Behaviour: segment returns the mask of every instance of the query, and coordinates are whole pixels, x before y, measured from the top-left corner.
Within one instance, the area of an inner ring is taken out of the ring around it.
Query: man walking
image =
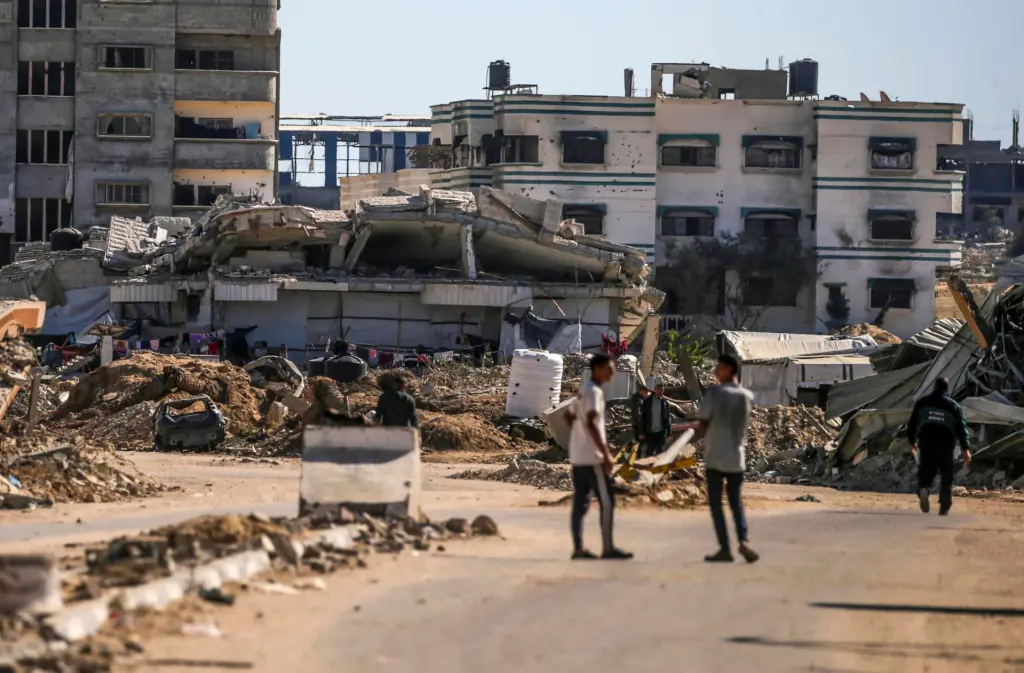
[[[393,379],[393,384],[379,396],[376,411],[376,418],[384,427],[413,427],[418,428],[418,419],[415,400],[406,390],[407,382],[403,377],[399,376]]]
[[[582,527],[592,497],[596,495],[600,508],[603,551],[600,559],[631,559],[633,554],[617,549],[613,543],[613,519],[614,503],[611,480],[613,461],[606,439],[604,395],[600,386],[610,381],[614,373],[614,365],[607,355],[595,353],[590,362],[592,377],[581,389],[574,405],[565,415],[571,426],[569,454],[572,471],[573,493],[571,515],[571,529],[573,541],[573,560],[585,560],[599,558],[584,547]]]
[[[659,381],[655,385],[653,394],[644,399],[642,418],[642,436],[644,440],[644,456],[650,456],[657,455],[663,452],[671,427],[669,405],[664,396],[664,384]]]
[[[920,399],[915,405],[907,425],[908,439],[912,451],[918,459],[918,493],[921,511],[927,514],[930,509],[929,494],[937,472],[940,476],[939,515],[947,516],[952,504],[952,489],[955,470],[954,454],[957,441],[959,441],[963,454],[965,466],[969,467],[971,459],[969,436],[966,421],[961,407],[948,395],[949,385],[947,378],[939,378],[934,383],[933,392]]]
[[[760,557],[749,545],[747,524],[741,497],[741,489],[745,468],[745,437],[751,411],[753,394],[739,384],[740,364],[732,355],[721,355],[714,370],[719,384],[707,390],[699,410],[699,422],[682,425],[683,429],[698,429],[705,433],[705,449],[704,456],[709,504],[719,547],[717,552],[705,557],[706,562],[733,562],[722,501],[723,483],[727,493],[739,543],[739,552],[748,563],[755,563]]]

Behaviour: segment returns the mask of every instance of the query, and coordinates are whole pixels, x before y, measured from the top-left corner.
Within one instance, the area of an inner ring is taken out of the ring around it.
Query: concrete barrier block
[[[48,617],[45,621],[57,636],[66,641],[72,642],[86,638],[96,633],[106,622],[109,618],[111,598],[110,597],[84,603],[67,608]]]
[[[418,431],[413,428],[351,426],[347,427],[310,426],[305,429],[300,494],[300,513],[306,513],[320,507],[346,506],[351,509],[369,509],[416,515],[420,510],[420,440]]]
[[[119,603],[124,610],[133,610],[144,608],[162,609],[177,601],[182,599],[189,590],[191,585],[190,573],[179,573],[169,578],[152,582],[136,587],[129,588],[122,591],[119,598]]]
[[[264,551],[251,551],[237,554],[220,559],[194,569],[192,575],[192,586],[197,589],[215,589],[228,582],[244,580],[271,569],[270,555]]]

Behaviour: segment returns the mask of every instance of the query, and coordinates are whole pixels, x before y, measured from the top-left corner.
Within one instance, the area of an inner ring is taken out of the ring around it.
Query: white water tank
[[[518,349],[513,352],[506,404],[506,415],[515,418],[530,418],[539,416],[559,404],[564,365],[562,356],[545,351],[525,349]]]

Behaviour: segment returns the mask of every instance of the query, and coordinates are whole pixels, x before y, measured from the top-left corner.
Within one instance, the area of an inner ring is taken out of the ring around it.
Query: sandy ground
[[[189,620],[217,622],[224,634],[221,638],[176,635],[181,623],[171,619],[138,625],[146,634],[146,651],[122,670],[184,671],[221,670],[444,673],[623,670],[672,671],[744,670],[855,673],[890,671],[1024,671],[1024,645],[1018,636],[1024,621],[1024,566],[1018,562],[1024,539],[1024,507],[1013,497],[959,499],[950,518],[920,515],[913,496],[849,493],[793,486],[751,485],[747,490],[753,540],[764,557],[758,565],[709,566],[700,560],[713,541],[706,512],[667,512],[649,508],[628,508],[617,515],[618,542],[638,553],[634,563],[568,563],[567,507],[537,508],[537,500],[557,498],[556,493],[502,484],[446,479],[466,465],[426,465],[424,507],[435,517],[489,513],[500,523],[505,540],[453,542],[446,550],[371,559],[370,569],[327,577],[327,590],[291,596],[267,596],[241,591],[235,607],[195,605]],[[137,454],[139,468],[184,490],[146,501],[0,514],[0,551],[58,549],[67,542],[105,538],[212,511],[293,512],[300,466],[295,460],[255,463],[217,457]],[[821,503],[793,502],[809,492]],[[590,521],[590,540],[596,545],[596,522]]]

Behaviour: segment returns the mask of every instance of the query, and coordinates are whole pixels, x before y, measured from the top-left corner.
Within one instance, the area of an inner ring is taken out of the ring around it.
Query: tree
[[[722,317],[721,329],[752,329],[757,323],[767,307],[793,305],[799,291],[813,284],[818,275],[817,258],[813,250],[805,249],[799,237],[760,237],[744,234],[723,234],[716,237],[697,237],[683,244],[669,245],[666,251],[666,263],[657,269],[657,284],[660,289],[673,292],[678,299],[679,313],[685,315],[701,315]]]
[[[454,165],[454,155],[452,145],[420,145],[410,149],[410,157],[413,165],[418,168],[433,168],[445,170],[452,168]]]

